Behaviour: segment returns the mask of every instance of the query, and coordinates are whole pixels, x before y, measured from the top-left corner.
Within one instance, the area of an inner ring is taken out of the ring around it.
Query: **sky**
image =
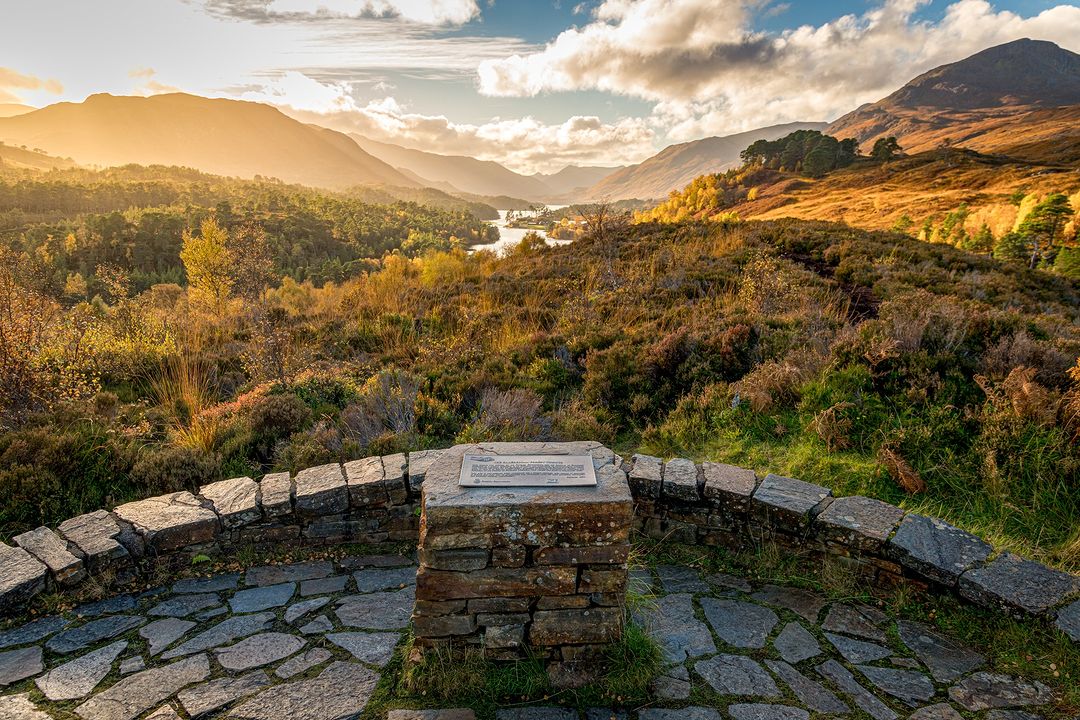
[[[1080,53],[1080,3],[1055,0],[497,0],[0,0],[0,102],[42,106],[61,101],[80,101],[97,92],[146,95],[174,91],[271,103],[296,118],[418,149],[498,161],[520,172],[555,172],[568,164],[609,166],[639,162],[670,144],[791,121],[830,121],[863,103],[877,101],[920,73],[994,45],[1023,37],[1049,40]]]

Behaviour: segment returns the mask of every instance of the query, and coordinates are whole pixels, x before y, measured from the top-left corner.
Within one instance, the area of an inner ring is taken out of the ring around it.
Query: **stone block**
[[[879,552],[905,515],[903,510],[885,502],[860,496],[835,498],[816,518],[814,522],[818,534],[825,540],[866,552]]]
[[[627,572],[625,568],[608,570],[601,570],[586,568],[581,571],[578,587],[578,594],[601,593],[621,593],[625,594],[627,586]]]
[[[219,530],[218,516],[213,511],[203,507],[191,493],[184,491],[124,504],[115,509],[116,516],[131,525],[144,540],[148,549],[164,552],[192,545],[213,542]]]
[[[94,512],[75,517],[62,522],[58,527],[59,533],[74,545],[83,555],[88,569],[95,572],[108,566],[127,562],[130,558],[128,549],[118,541],[123,531],[115,517],[105,510],[99,510]]]
[[[503,568],[518,568],[524,566],[527,558],[527,550],[524,545],[516,544],[518,545],[501,546],[493,548],[491,556],[492,565]]]
[[[534,597],[556,594],[572,594],[576,591],[577,568],[552,567],[514,569],[490,568],[469,572],[442,571],[421,567],[417,574],[417,596],[426,600],[446,600],[497,597],[502,596],[512,598]]]
[[[939,519],[910,513],[905,516],[895,534],[886,544],[886,554],[909,570],[935,582],[952,587],[963,573],[987,559],[993,548],[982,540]]]
[[[507,613],[526,612],[529,608],[530,602],[529,598],[518,597],[514,598],[480,598],[470,599],[467,601],[469,613]]]
[[[352,507],[359,509],[386,506],[391,502],[386,481],[382,458],[379,455],[345,463],[344,470],[348,488],[349,499]]]
[[[1021,558],[1011,553],[1006,552],[985,566],[968,571],[959,577],[959,591],[962,596],[984,607],[996,607],[1008,612],[1018,612],[1037,615],[1043,614],[1080,593],[1080,577],[1060,571],[1051,569],[1039,563]]]
[[[1059,610],[1056,615],[1055,626],[1076,643],[1080,644],[1080,599]]]
[[[414,631],[418,636],[427,637],[440,637],[468,635],[476,631],[477,627],[476,617],[472,615],[446,615],[442,616],[413,616],[413,623]]]
[[[582,609],[539,611],[534,613],[532,625],[529,630],[529,641],[533,646],[556,646],[578,644],[598,644],[616,641],[621,637],[622,627],[622,611],[617,608],[590,608]]]
[[[719,507],[729,511],[742,513],[748,511],[751,498],[757,486],[757,479],[754,471],[722,463],[702,462],[702,471],[704,479],[703,496]]]
[[[538,598],[536,606],[536,610],[577,609],[588,608],[592,603],[588,595],[576,595],[545,596]]]
[[[663,464],[660,458],[641,454],[634,454],[631,459],[631,468],[628,478],[630,487],[635,497],[655,499],[661,497],[663,484]]]
[[[260,482],[260,491],[261,507],[266,516],[270,518],[281,517],[291,514],[293,510],[293,486],[289,472],[266,474]]]
[[[61,585],[75,585],[87,576],[83,560],[70,552],[68,542],[45,526],[14,536],[15,543],[48,567],[54,579]]]
[[[235,529],[257,521],[263,517],[257,502],[259,485],[249,477],[240,477],[212,483],[200,488],[199,495],[210,503],[214,511],[218,514],[225,529]]]
[[[526,611],[519,613],[480,613],[476,615],[476,622],[478,626],[487,627],[505,625],[523,625],[529,622],[531,617]]]
[[[296,515],[305,518],[317,518],[326,516],[344,514],[349,508],[349,493],[344,474],[340,465],[333,463],[305,469],[297,473],[294,483],[295,487],[294,501]]]
[[[662,496],[689,502],[695,502],[701,499],[698,483],[698,468],[691,460],[679,458],[666,461],[662,475]]]
[[[0,542],[0,611],[8,611],[19,607],[45,588],[47,573],[46,566],[21,547],[12,547]]]
[[[484,647],[491,649],[514,649],[519,648],[524,644],[525,630],[524,624],[501,624],[487,627],[484,633]]]
[[[436,550],[420,549],[419,554],[420,564],[429,569],[463,572],[483,569],[489,565],[491,552],[483,548],[458,548],[460,549]]]
[[[437,601],[417,600],[415,604],[414,611],[415,615],[434,616],[457,614],[465,613],[467,605],[467,601],[463,600],[447,601]]]
[[[461,460],[464,454],[559,454],[586,455],[606,450],[597,443],[578,443],[497,443],[457,446],[444,452],[429,468],[424,488],[424,503],[420,542],[423,547],[436,550],[436,537],[480,536],[481,540],[471,545],[454,544],[458,547],[485,547],[521,544],[545,546],[611,544],[622,544],[628,542],[632,508],[632,501],[624,473],[610,463],[596,468],[597,486],[559,488],[533,487],[463,488],[458,485]]]
[[[436,449],[410,452],[407,456],[407,472],[408,484],[411,491],[418,494],[424,482],[427,471],[431,465],[441,454],[443,450]]]
[[[752,495],[751,507],[757,516],[783,530],[800,533],[807,528],[815,511],[820,510],[827,499],[831,497],[831,492],[828,488],[769,473]]]
[[[408,486],[406,477],[408,465],[405,453],[398,453],[381,457],[382,461],[384,480],[391,504],[402,504],[408,501]]]
[[[582,565],[625,564],[629,557],[630,544],[625,544],[581,547],[548,547],[539,549],[534,556],[534,562],[538,565]]]

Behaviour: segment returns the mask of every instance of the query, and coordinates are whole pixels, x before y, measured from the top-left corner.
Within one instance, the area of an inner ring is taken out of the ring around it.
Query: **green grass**
[[[491,720],[498,709],[536,705],[557,705],[574,708],[603,707],[633,707],[648,701],[648,685],[660,669],[661,653],[655,642],[636,626],[628,624],[621,640],[606,646],[602,663],[604,670],[590,685],[577,689],[556,691],[551,687],[543,659],[532,656],[511,663],[487,660],[479,649],[429,650],[417,654],[417,659],[409,660],[414,654],[411,638],[399,648],[392,663],[385,669],[380,683],[363,715],[364,720],[380,718],[391,708],[470,707],[480,720]]]

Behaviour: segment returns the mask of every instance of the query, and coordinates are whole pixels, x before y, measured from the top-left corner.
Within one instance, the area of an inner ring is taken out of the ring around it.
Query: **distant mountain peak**
[[[935,68],[917,77],[882,101],[880,105],[905,108],[932,107],[951,109],[993,108],[1004,105],[1025,105],[1056,106],[1080,103],[1080,55],[1064,49],[1052,42],[1024,38],[983,50],[962,60]]]

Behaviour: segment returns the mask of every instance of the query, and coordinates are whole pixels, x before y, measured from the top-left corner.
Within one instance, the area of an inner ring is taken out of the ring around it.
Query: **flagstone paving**
[[[253,569],[246,572],[180,580],[165,588],[136,595],[126,594],[78,607],[75,611],[12,625],[0,632],[0,719],[5,720],[201,720],[205,718],[331,720],[360,717],[407,630],[414,597],[415,566],[406,557],[385,555]],[[804,720],[821,716],[899,720],[1043,720],[1054,715],[1055,692],[1040,682],[995,671],[984,656],[925,625],[896,619],[863,604],[835,602],[801,589],[754,585],[741,578],[715,575],[705,578],[689,567],[666,566],[633,570],[633,589],[653,596],[635,604],[631,619],[659,642],[666,666],[652,684],[653,701],[644,707],[571,710],[540,704],[502,708],[495,716],[502,720]],[[468,708],[390,710],[388,720],[473,720],[474,712]]]

